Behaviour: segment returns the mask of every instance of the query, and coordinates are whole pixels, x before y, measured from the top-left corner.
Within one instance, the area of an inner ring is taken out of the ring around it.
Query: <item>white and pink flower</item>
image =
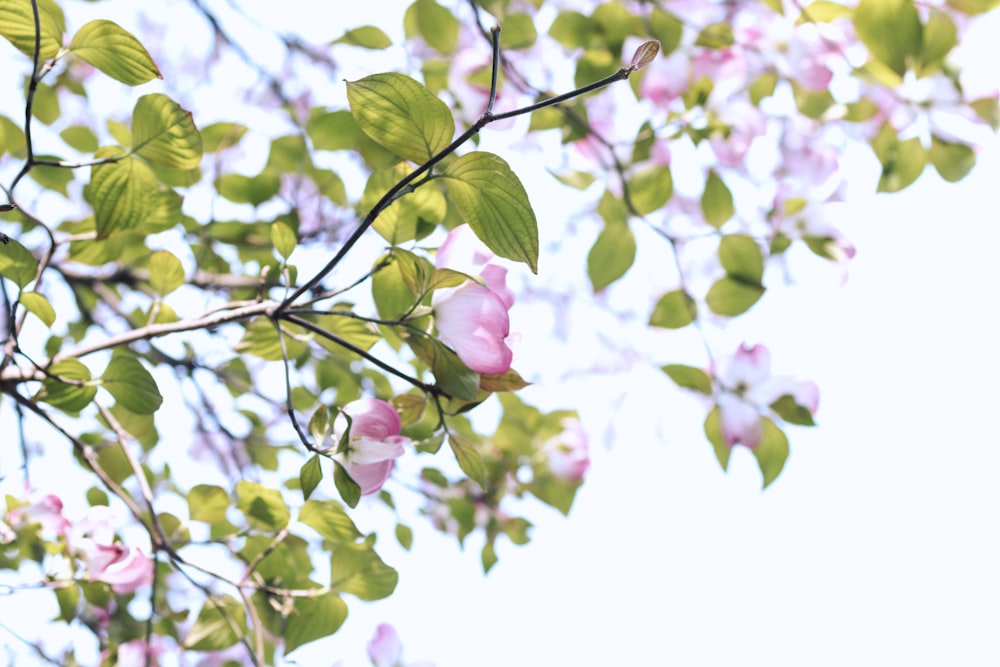
[[[722,434],[727,446],[743,445],[751,449],[759,446],[762,436],[761,417],[777,399],[787,395],[792,396],[796,404],[815,414],[818,407],[818,388],[812,381],[797,381],[789,376],[772,376],[770,369],[771,360],[769,351],[762,344],[749,347],[744,344],[730,357],[721,362],[717,377],[723,389],[716,400],[720,410]]]
[[[410,442],[409,438],[400,434],[402,424],[399,414],[391,404],[379,399],[366,398],[353,401],[343,407],[343,413],[351,417],[349,429],[347,419],[341,415],[334,421],[333,435],[328,437],[327,448],[337,447],[345,431],[349,431],[347,451],[336,455],[344,466],[349,475],[361,488],[362,496],[377,492],[391,475],[396,458],[404,454],[404,445]]]
[[[384,623],[378,625],[374,635],[368,644],[368,655],[374,667],[434,667],[430,662],[421,661],[405,665],[402,661],[402,645],[397,633],[391,625]]]
[[[116,540],[111,511],[105,506],[94,506],[89,508],[84,518],[71,526],[66,537],[71,553],[81,560],[90,579],[108,583],[117,594],[127,594],[152,583],[154,563],[142,550],[135,546],[130,547]]]
[[[590,465],[588,441],[579,419],[568,417],[562,421],[564,430],[558,435],[546,441],[541,447],[545,455],[548,468],[553,476],[564,481],[577,483],[582,481]]]
[[[506,269],[490,262],[495,256],[478,239],[469,226],[463,224],[451,230],[437,252],[436,266],[458,271],[470,276],[479,276],[483,283],[471,279],[459,286],[435,290],[432,301],[439,338],[455,351],[458,356],[471,370],[488,374],[502,374],[510,368],[513,354],[505,342],[509,334],[509,311],[514,301],[514,294],[506,285]]]

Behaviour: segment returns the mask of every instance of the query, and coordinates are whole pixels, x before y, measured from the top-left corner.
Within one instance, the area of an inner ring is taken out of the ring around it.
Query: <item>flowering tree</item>
[[[786,425],[812,426],[819,399],[814,383],[770,374],[771,354],[761,342],[717,351],[708,333],[747,312],[779,282],[787,257],[804,251],[844,272],[855,248],[830,221],[829,208],[843,196],[841,158],[848,146],[866,145],[880,164],[879,191],[906,189],[929,166],[949,182],[963,178],[975,165],[976,141],[1000,124],[997,91],[971,89],[950,57],[968,27],[994,0],[814,2],[591,2],[414,0],[404,12],[402,45],[375,25],[339,25],[329,44],[281,34],[282,72],[269,69],[229,27],[228,19],[200,0],[148,21],[90,17],[105,5],[53,0],[0,0],[4,69],[23,74],[22,115],[0,115],[0,182],[4,195],[0,257],[4,307],[0,413],[6,506],[0,529],[0,563],[11,591],[42,587],[55,596],[59,622],[89,629],[94,647],[27,648],[52,663],[154,664],[171,652],[263,666],[336,632],[347,616],[347,599],[377,600],[392,594],[398,578],[351,512],[364,501],[399,516],[394,537],[408,549],[414,537],[401,506],[409,503],[461,543],[478,534],[484,570],[495,565],[498,538],[524,545],[531,524],[511,512],[512,499],[531,497],[567,515],[589,467],[588,440],[572,408],[543,413],[517,395],[540,370],[515,368],[518,301],[545,277],[546,249],[529,192],[507,159],[535,144],[551,176],[547,189],[579,193],[600,229],[587,244],[585,292],[613,309],[642,239],[652,239],[667,271],[642,304],[649,329],[694,331],[705,341],[703,359],[676,359],[668,349],[656,363],[674,384],[705,399],[704,433],[724,469],[738,444],[754,452],[766,487],[780,475],[789,452]],[[342,85],[344,104],[318,104],[348,57],[363,63],[395,48],[405,55],[390,72],[371,71]],[[368,648],[374,665],[398,665],[402,650],[393,628],[380,625]],[[174,42],[174,22],[205,30],[204,53],[193,55]],[[232,77],[239,108],[208,94]],[[505,128],[501,150],[483,148],[489,128]],[[35,463],[69,451],[74,470]],[[64,491],[66,475],[85,480],[79,499]],[[479,406],[501,413],[497,425],[488,427]],[[572,232],[571,222],[547,219],[543,226]]]

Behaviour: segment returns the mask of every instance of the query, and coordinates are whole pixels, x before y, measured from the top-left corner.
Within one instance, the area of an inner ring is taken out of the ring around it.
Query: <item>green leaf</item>
[[[214,153],[234,146],[242,139],[248,128],[242,124],[231,122],[216,122],[200,129],[203,145],[203,153]]]
[[[392,41],[380,28],[370,25],[364,25],[347,31],[340,37],[330,44],[344,44],[368,49],[379,50],[387,48],[392,45]]]
[[[721,49],[733,45],[735,42],[732,25],[726,22],[717,22],[707,26],[700,31],[695,43],[698,46],[713,49]]]
[[[101,378],[101,384],[125,409],[137,414],[152,414],[162,405],[162,397],[159,392],[155,380],[146,368],[134,357],[119,355],[112,358]]]
[[[214,595],[207,598],[201,609],[197,619],[185,638],[183,643],[184,649],[196,651],[218,651],[235,645],[247,632],[246,611],[240,602],[228,595]]]
[[[498,561],[498,557],[496,553],[493,541],[487,541],[482,548],[480,556],[484,574],[489,572]]]
[[[392,568],[385,564],[374,550],[366,543],[344,543],[335,548],[331,556],[331,590],[335,592],[349,593],[365,601],[372,601],[388,597],[394,591],[398,581],[398,573]]]
[[[902,78],[911,59],[919,56],[922,44],[922,28],[918,12],[912,0],[860,0],[855,8],[854,23],[858,36],[867,47],[871,55]]]
[[[752,285],[760,285],[763,275],[764,263],[760,248],[753,238],[743,235],[727,235],[722,238],[720,244],[718,252],[720,263],[730,276],[739,281]]]
[[[1000,0],[947,0],[946,5],[968,15],[972,16],[988,12],[1000,5]]]
[[[715,228],[719,228],[732,217],[735,211],[731,192],[723,180],[715,170],[711,170],[708,175],[701,200],[701,210],[706,221]]]
[[[690,366],[678,364],[669,364],[661,367],[664,372],[680,387],[693,390],[706,395],[712,395],[712,381],[709,375],[702,369]]]
[[[68,623],[76,619],[81,596],[79,586],[71,583],[70,585],[64,585],[55,588],[54,591],[59,608],[59,614],[54,620],[64,621]]]
[[[360,500],[361,494],[361,489],[357,482],[351,478],[349,474],[344,467],[339,461],[334,460],[334,479],[335,485],[341,497],[350,508],[355,508]]]
[[[183,265],[177,257],[168,251],[164,250],[158,250],[151,255],[149,261],[150,283],[153,290],[162,297],[171,293],[185,283],[185,275]]]
[[[990,97],[985,97],[969,102],[969,105],[981,119],[988,123],[991,128],[995,131],[1000,130],[1000,103],[996,98]]]
[[[347,618],[348,610],[347,604],[337,595],[330,594],[312,598],[306,597],[295,598],[292,612],[288,616],[284,632],[284,655],[287,655],[304,644],[321,639],[335,633]]]
[[[551,170],[548,170],[551,175],[564,185],[580,190],[586,190],[596,179],[595,175],[586,172],[575,170],[570,170],[558,173]]]
[[[271,224],[270,235],[272,244],[285,261],[290,257],[296,246],[297,241],[295,233],[290,226],[281,221],[277,221]]]
[[[667,56],[677,49],[680,44],[683,33],[683,22],[674,14],[655,5],[650,13],[649,23],[652,35],[660,41],[663,57]]]
[[[219,176],[216,181],[216,187],[219,194],[234,203],[247,203],[256,207],[276,196],[280,188],[280,177],[277,170],[266,168],[256,175],[251,177],[241,174],[229,173]]]
[[[362,534],[340,504],[335,501],[325,501],[307,500],[299,512],[298,520],[314,529],[326,539],[336,543],[353,542],[362,536]]]
[[[536,274],[539,248],[537,221],[526,192],[519,179],[502,158],[488,152],[473,152],[462,156],[449,164],[444,173],[449,192],[463,218],[487,247],[499,256],[526,263]]]
[[[928,155],[917,136],[900,142],[896,132],[889,123],[885,123],[872,141],[872,147],[883,166],[878,186],[878,192],[897,192],[912,184],[921,174],[927,162]]]
[[[21,289],[34,280],[37,272],[38,262],[31,252],[16,239],[10,238],[7,243],[0,245],[0,275],[14,282]]]
[[[267,531],[277,531],[287,526],[290,519],[290,513],[280,491],[250,481],[242,480],[236,484],[237,507],[244,513],[252,529]]]
[[[45,379],[36,399],[44,401],[63,411],[70,412],[79,412],[89,405],[96,394],[97,387],[92,384],[70,384],[60,380],[74,381],[80,383],[89,383],[92,379],[90,371],[83,363],[76,359],[66,359],[50,366],[48,370],[49,376]]]
[[[928,18],[923,30],[922,39],[920,75],[930,74],[939,69],[947,56],[958,43],[958,32],[954,21],[944,12],[932,7],[929,11]]]
[[[531,384],[523,379],[518,372],[512,368],[502,374],[491,375],[489,374],[480,374],[479,390],[483,391],[496,392],[510,392],[517,391]]]
[[[974,150],[968,146],[960,143],[948,142],[932,135],[932,143],[928,155],[930,161],[943,179],[949,182],[956,182],[961,180],[972,170],[976,162],[976,155]]]
[[[756,458],[763,477],[763,488],[767,488],[780,474],[789,454],[789,445],[787,437],[784,433],[770,418],[761,417],[762,435],[761,441],[752,451]]]
[[[46,297],[37,292],[31,291],[25,291],[20,294],[19,299],[22,305],[30,312],[37,316],[46,326],[51,327],[56,318],[56,313],[53,307]]]
[[[137,38],[110,20],[97,19],[89,22],[80,28],[74,36],[68,49],[83,60],[109,76],[127,85],[138,85],[162,76],[149,54]]]
[[[314,454],[301,468],[299,478],[304,500],[308,500],[311,495],[322,479],[323,475],[320,457]]]
[[[673,194],[673,185],[671,173],[668,166],[654,165],[637,173],[629,179],[629,190],[631,202],[636,211],[641,217],[658,210],[666,204]]]
[[[199,484],[191,488],[187,495],[187,500],[190,519],[210,523],[218,523],[225,520],[229,504],[229,497],[225,490],[218,486],[206,484]]]
[[[443,7],[433,0],[415,0],[407,10],[404,16],[404,27],[406,39],[410,39],[419,36],[430,46],[442,54],[447,55],[453,53],[457,47],[459,34],[459,23],[450,10]]]
[[[485,469],[482,458],[471,442],[467,439],[455,433],[449,433],[448,442],[462,471],[471,479],[485,489]]]
[[[134,157],[126,157],[117,161],[93,165],[88,193],[94,209],[97,239],[105,239],[114,232],[136,228],[152,214],[158,189],[156,177],[148,166]],[[104,147],[95,152],[95,160],[123,155],[122,149],[114,147]]]
[[[431,368],[436,380],[437,386],[446,394],[455,399],[472,401],[476,399],[479,389],[479,374],[471,370],[458,358],[457,354],[438,340],[415,336],[407,340],[410,346],[418,357]]]
[[[726,444],[722,433],[721,420],[721,409],[716,405],[709,413],[704,423],[704,431],[706,436],[713,448],[715,454],[723,470],[727,470],[732,448]]]
[[[447,213],[447,203],[441,190],[432,183],[397,198],[378,215],[373,225],[376,231],[393,246],[415,240],[423,223],[436,225],[444,219]],[[380,199],[401,180],[414,170],[403,162],[390,168],[373,171],[367,181],[360,205],[361,210],[366,212],[374,208]]]
[[[202,155],[202,142],[201,137],[193,121],[191,112],[185,110],[166,95],[155,93],[140,97],[133,110],[132,122],[133,152],[151,161],[164,166],[179,169],[193,169],[199,165]]]
[[[322,111],[311,115],[307,123],[306,130],[315,150],[342,150],[355,148],[359,140],[359,129],[350,111],[343,109],[328,112]]]
[[[242,338],[234,347],[234,351],[249,353],[264,359],[274,361],[282,360],[282,352],[281,339],[275,325],[268,318],[258,318],[249,323]],[[289,359],[296,359],[308,351],[308,343],[286,335],[284,337],[286,351]],[[282,326],[291,327],[286,324]]]
[[[7,39],[20,51],[31,58],[34,54],[36,33],[34,13],[31,0],[0,0],[0,15],[3,19],[0,23],[0,34]],[[54,57],[59,51],[62,45],[62,33],[66,25],[60,8],[51,0],[42,0],[37,3],[40,29],[40,46],[39,57],[42,62]]]
[[[697,305],[693,298],[682,289],[666,293],[658,300],[650,316],[649,325],[669,329],[679,329],[691,324],[697,317]]]
[[[347,84],[347,95],[352,114],[361,130],[379,144],[412,162],[424,163],[449,145],[455,132],[454,120],[446,104],[420,83],[405,75],[391,72],[372,75]]]
[[[588,274],[595,292],[601,291],[623,276],[632,265],[635,259],[636,247],[635,237],[628,224],[605,225],[588,254],[587,262]]]
[[[764,293],[765,288],[759,285],[751,284],[726,276],[714,283],[706,295],[706,302],[710,309],[717,314],[727,316],[734,316],[743,313],[755,304]]]
[[[99,147],[98,139],[91,129],[82,125],[74,125],[66,128],[60,132],[60,137],[72,148],[82,153],[94,153]]]
[[[782,419],[787,422],[792,424],[806,426],[814,426],[815,422],[809,409],[796,403],[794,396],[787,394],[780,397],[769,406]]]
[[[413,540],[413,530],[408,526],[398,522],[395,527],[395,535],[399,544],[406,550],[408,551],[412,548]]]

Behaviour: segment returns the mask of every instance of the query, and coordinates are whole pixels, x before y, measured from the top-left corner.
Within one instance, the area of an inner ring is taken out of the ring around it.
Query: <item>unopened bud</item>
[[[629,71],[636,71],[646,66],[658,55],[660,48],[660,44],[658,40],[649,40],[640,45],[636,50],[634,54],[629,67]]]

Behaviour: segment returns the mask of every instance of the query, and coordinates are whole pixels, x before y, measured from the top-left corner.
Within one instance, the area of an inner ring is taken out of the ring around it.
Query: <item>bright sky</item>
[[[528,547],[500,546],[500,562],[485,579],[480,572],[477,540],[462,554],[453,541],[418,523],[413,553],[402,552],[386,531],[378,550],[402,575],[395,595],[372,605],[350,599],[350,619],[332,639],[292,655],[303,665],[324,665],[343,656],[345,667],[365,666],[364,647],[378,622],[391,622],[401,634],[407,660],[429,659],[438,667],[482,667],[582,665],[768,665],[777,667],[863,665],[996,665],[1000,657],[995,628],[1000,627],[1000,549],[996,525],[1000,439],[992,422],[1000,392],[994,306],[988,295],[999,286],[995,266],[1000,237],[995,201],[1000,168],[1000,141],[979,155],[978,168],[959,185],[945,185],[931,172],[900,196],[855,196],[843,218],[843,230],[859,249],[844,287],[820,273],[792,289],[772,290],[735,328],[727,352],[744,339],[770,346],[776,371],[815,380],[822,390],[817,429],[789,428],[792,453],[782,477],[764,493],[752,455],[737,449],[728,474],[722,472],[700,430],[705,408],[654,372],[595,378],[530,389],[525,398],[548,407],[577,407],[588,425],[604,425],[615,386],[625,390],[608,444],[598,432],[592,442],[593,466],[568,520],[542,507],[529,512],[536,525]],[[562,212],[534,183],[552,183],[526,174],[516,165],[542,220]],[[385,6],[353,2],[343,24],[384,23]],[[523,328],[516,366],[526,369],[549,348]],[[673,334],[664,334],[662,361],[699,362],[672,352]],[[983,42],[982,63],[1000,62],[996,43]],[[857,162],[858,177],[874,182],[868,162]],[[297,12],[283,11],[283,20],[301,19]],[[326,27],[328,39],[342,31]]]

